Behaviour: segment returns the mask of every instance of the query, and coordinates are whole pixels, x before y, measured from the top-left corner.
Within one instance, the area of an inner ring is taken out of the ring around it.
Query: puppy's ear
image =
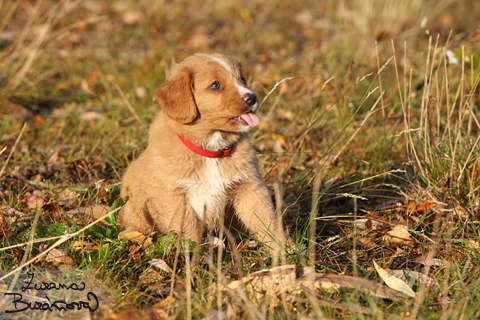
[[[176,65],[172,69],[168,78],[164,83],[155,89],[154,94],[154,101],[162,107],[163,111],[169,118],[182,123],[191,123],[197,116],[197,108],[192,91],[193,85],[193,73],[190,67],[186,65]]]

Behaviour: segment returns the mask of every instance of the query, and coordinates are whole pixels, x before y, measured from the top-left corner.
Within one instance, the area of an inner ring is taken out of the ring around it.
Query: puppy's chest
[[[205,219],[207,223],[210,222],[215,223],[224,209],[227,200],[228,192],[234,184],[242,180],[244,174],[237,172],[228,172],[227,168],[220,166],[217,159],[204,158],[205,162],[199,174],[199,180],[190,181],[183,183],[186,192],[187,200],[195,212],[199,219]]]

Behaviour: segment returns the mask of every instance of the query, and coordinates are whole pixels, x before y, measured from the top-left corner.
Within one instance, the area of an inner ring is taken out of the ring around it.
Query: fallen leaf
[[[410,270],[405,269],[401,270],[397,270],[385,269],[388,273],[408,283],[411,281],[415,281],[416,283],[423,284],[428,287],[432,287],[434,289],[440,289],[440,287],[437,281],[426,275],[422,273]]]
[[[133,256],[134,259],[136,263],[141,264],[141,255],[139,251],[139,248],[135,245],[133,244],[129,246],[129,251]]]
[[[174,303],[178,300],[172,296],[168,296],[168,297],[155,304],[153,307],[165,308]]]
[[[42,209],[48,212],[51,218],[55,220],[60,220],[64,218],[64,216],[61,209],[58,205],[51,203],[43,205]]]
[[[234,281],[227,285],[218,285],[218,290],[225,291],[233,290],[234,294],[237,290],[244,290],[250,294],[254,294],[255,302],[280,292],[286,292],[297,293],[302,291],[302,285],[313,290],[321,289],[330,291],[332,290],[336,291],[343,289],[357,290],[380,298],[400,301],[404,299],[404,295],[397,291],[381,284],[375,281],[343,275],[325,274],[316,273],[312,268],[308,268],[296,269],[295,265],[286,265],[268,269],[264,269],[253,273],[239,280]]]
[[[147,263],[151,264],[156,267],[168,273],[171,273],[172,270],[171,269],[164,260],[160,259],[153,259]]]
[[[439,267],[444,266],[448,263],[447,262],[436,258],[429,259],[424,257],[423,255],[415,260],[415,262],[424,265],[436,266]]]
[[[90,111],[83,113],[80,118],[82,119],[80,120],[87,122],[97,120],[101,120],[103,119],[103,115],[97,112],[93,111]]]
[[[367,229],[375,229],[382,224],[382,223],[376,220],[370,219],[358,219],[354,221],[352,221],[354,225],[358,228]],[[369,226],[371,227],[368,227]]]
[[[110,206],[106,205],[96,205],[92,206],[84,207],[80,207],[73,209],[72,209],[66,212],[69,215],[74,215],[72,216],[80,215],[83,217],[81,218],[86,218],[88,222],[99,219],[101,217],[107,213],[111,208]],[[105,225],[110,225],[109,223],[104,220],[102,220],[98,223]]]
[[[225,250],[226,246],[225,247],[224,241],[223,241],[217,237],[213,237],[213,239],[211,243],[210,244],[214,250]]]
[[[10,227],[6,220],[1,212],[0,213],[0,237],[3,237],[7,239],[11,237],[13,234],[13,233],[10,229]]]
[[[58,193],[58,201],[59,201],[64,204],[70,204],[74,203],[78,196],[77,192],[68,188],[65,188]]]
[[[25,205],[30,209],[38,209],[44,206],[45,202],[41,197],[35,194],[25,198],[24,201]]]
[[[368,249],[378,247],[378,245],[370,238],[358,236],[353,239],[361,246]]]
[[[0,206],[0,213],[2,213],[9,216],[26,216],[29,214],[24,213],[13,208],[8,206]]]
[[[73,175],[76,175],[80,177],[84,177],[89,171],[89,167],[88,169],[89,164],[87,160],[83,159],[77,159],[79,160],[72,161],[69,166],[68,168],[68,172]]]
[[[47,163],[56,163],[58,161],[59,157],[59,149],[56,149],[54,153],[51,155],[47,161]]]
[[[378,265],[373,259],[373,263],[377,272],[382,279],[386,284],[389,287],[393,289],[401,292],[413,298],[417,297],[416,296],[415,292],[403,281],[400,279],[390,274],[385,270],[378,266]]]
[[[427,203],[416,205],[416,202],[414,201],[409,201],[408,205],[408,209],[407,214],[411,214],[415,212],[428,209],[436,205],[436,203]]]
[[[469,238],[466,242],[466,247],[469,248],[479,250],[479,243],[477,241],[470,239]]]
[[[120,239],[129,240],[141,245],[146,246],[152,245],[152,241],[151,237],[149,237],[140,232],[136,231],[130,231],[119,234],[118,238]]]
[[[55,248],[50,251],[49,251],[44,259],[40,259],[40,261],[46,260],[44,261],[51,263],[58,265],[57,264],[65,266],[70,266],[74,265],[74,260],[70,257],[67,255],[65,250]],[[41,252],[43,252],[47,250],[50,246],[46,244],[43,244],[39,246],[40,253]]]
[[[408,227],[403,225],[395,225],[392,229],[386,232],[382,239],[386,246],[390,247],[407,246],[411,246],[413,243],[413,241],[408,230]]]

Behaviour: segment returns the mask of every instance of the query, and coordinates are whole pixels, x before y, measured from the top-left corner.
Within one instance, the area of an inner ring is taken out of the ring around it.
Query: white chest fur
[[[199,219],[213,220],[217,221],[226,203],[227,189],[233,180],[222,177],[217,159],[205,158],[205,162],[203,178],[201,181],[192,182],[188,183],[187,190],[187,198],[189,203],[194,210]],[[213,213],[213,217],[209,217],[209,219],[204,215]]]
[[[222,172],[218,158],[202,158],[203,163],[202,168],[200,173],[201,179],[196,181],[189,181],[182,184],[186,192],[187,200],[199,219],[215,223],[217,222],[225,207],[227,202],[228,191],[232,184],[241,180],[243,176],[243,173],[230,174]],[[211,150],[216,150],[227,147],[227,141],[223,140],[220,132],[216,132],[205,143],[205,147]]]

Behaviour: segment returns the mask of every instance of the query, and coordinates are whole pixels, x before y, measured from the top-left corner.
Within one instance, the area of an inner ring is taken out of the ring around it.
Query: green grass
[[[127,1],[54,1],[14,2],[0,0],[0,152],[0,197],[1,215],[12,234],[0,237],[3,247],[20,246],[0,251],[0,269],[8,272],[41,252],[43,243],[52,245],[59,238],[33,243],[30,251],[27,245],[36,213],[38,217],[34,239],[58,236],[81,230],[94,220],[89,214],[72,214],[73,209],[95,205],[112,205],[119,195],[119,183],[127,165],[146,148],[148,128],[159,108],[151,99],[151,92],[164,81],[167,67],[196,52],[217,52],[235,56],[242,62],[249,85],[263,99],[279,80],[290,77],[269,96],[259,111],[261,124],[250,133],[261,171],[283,216],[292,244],[289,253],[281,257],[280,265],[313,266],[317,272],[344,275],[381,281],[373,266],[373,260],[388,269],[424,272],[439,283],[440,290],[412,284],[418,297],[396,302],[354,290],[286,292],[259,301],[247,295],[216,292],[213,283],[228,283],[256,271],[276,266],[278,262],[257,249],[231,248],[219,253],[204,246],[186,254],[178,237],[165,249],[164,236],[154,235],[153,245],[142,246],[118,237],[114,227],[96,225],[58,245],[74,262],[69,268],[77,271],[102,295],[103,307],[96,313],[100,318],[136,316],[145,317],[202,318],[217,310],[225,311],[223,318],[283,319],[320,318],[390,318],[395,316],[427,319],[476,318],[480,317],[478,230],[479,146],[479,87],[480,61],[479,30],[469,31],[477,26],[480,7],[476,2],[395,1],[251,1],[245,2]],[[389,247],[383,237],[394,224],[407,224],[414,243],[401,247]],[[162,259],[176,272],[174,276],[147,263],[153,259]],[[355,218],[381,222],[378,229],[354,227]],[[437,203],[432,207],[407,214],[409,204]],[[441,264],[424,267],[421,257],[431,253]],[[460,63],[447,63],[442,57],[451,47]],[[192,271],[187,266],[192,254],[205,258]],[[35,261],[36,270],[44,270],[52,263]],[[374,240],[376,247],[362,245],[360,237]],[[11,277],[0,281],[0,290],[7,290]],[[35,194],[43,200],[35,210]],[[310,212],[320,213],[314,224]],[[11,207],[22,213],[8,213]],[[171,293],[176,301],[165,300]]]

